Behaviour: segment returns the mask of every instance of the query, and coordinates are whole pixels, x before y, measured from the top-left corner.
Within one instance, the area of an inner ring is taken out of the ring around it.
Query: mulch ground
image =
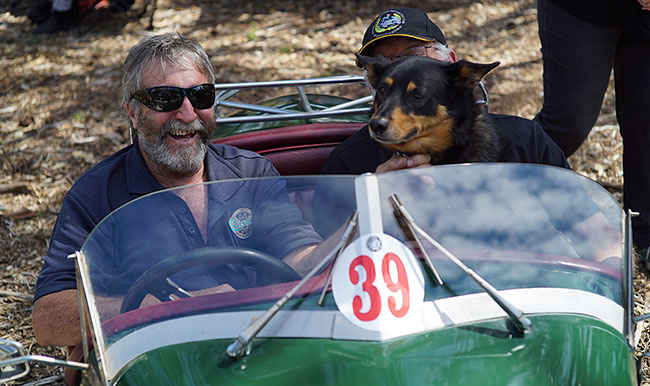
[[[47,248],[50,234],[64,194],[83,171],[128,143],[128,128],[120,101],[119,85],[121,66],[128,49],[143,37],[152,33],[179,32],[200,42],[210,55],[218,73],[218,82],[237,82],[305,78],[332,75],[362,73],[355,67],[353,53],[358,49],[366,26],[388,3],[382,1],[308,0],[298,2],[273,0],[255,1],[159,0],[152,31],[146,31],[148,17],[136,18],[144,0],[138,0],[126,15],[97,11],[87,14],[78,26],[67,32],[44,36],[30,33],[33,28],[26,16],[30,1],[0,0],[0,167],[0,323],[0,338],[17,339],[32,353],[65,357],[59,348],[42,348],[35,343],[31,327],[31,294]],[[481,62],[501,61],[501,65],[485,80],[491,95],[491,111],[532,118],[541,106],[543,92],[541,85],[542,70],[534,0],[448,0],[396,1],[392,5],[423,8],[444,30],[448,41],[459,57]],[[622,145],[616,120],[613,95],[610,86],[596,126],[585,143],[569,160],[574,170],[600,183],[620,201],[622,192]],[[650,285],[645,277],[635,271],[635,311],[637,315],[649,312]],[[35,364],[35,369],[26,381],[32,384],[61,384],[60,370]],[[639,354],[650,349],[650,339],[645,329],[638,348]],[[643,384],[650,384],[650,369],[645,359],[643,365]],[[346,92],[335,87],[313,91]],[[273,95],[261,93],[248,97],[260,99]]]

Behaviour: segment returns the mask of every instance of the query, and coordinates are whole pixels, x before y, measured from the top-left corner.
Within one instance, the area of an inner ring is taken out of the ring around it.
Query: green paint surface
[[[593,318],[570,315],[540,315],[530,317],[533,323],[531,330],[519,336],[509,333],[504,319],[453,327],[381,342],[341,341],[325,339],[258,339],[254,341],[250,355],[238,360],[228,360],[224,351],[233,340],[216,340],[183,344],[166,347],[143,354],[130,363],[115,380],[117,385],[341,385],[599,385],[636,385],[636,371],[633,353],[622,335],[607,325]]]

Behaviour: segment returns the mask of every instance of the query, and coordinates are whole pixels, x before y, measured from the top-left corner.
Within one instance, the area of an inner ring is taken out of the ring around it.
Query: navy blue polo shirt
[[[36,284],[34,299],[50,293],[76,288],[74,261],[66,257],[80,249],[88,235],[103,218],[115,209],[132,200],[152,192],[164,189],[148,169],[138,147],[130,145],[107,158],[82,175],[73,185],[65,197],[54,228],[45,262]],[[320,238],[307,223],[303,222],[299,211],[288,202],[281,216],[282,221],[276,221],[272,230],[265,229],[253,230],[257,237],[237,237],[234,227],[231,233],[217,232],[204,241],[188,207],[181,198],[170,194],[165,196],[164,201],[149,213],[156,219],[147,218],[147,222],[169,225],[170,235],[160,235],[151,229],[141,228],[143,239],[155,234],[161,241],[158,245],[170,257],[169,248],[176,248],[180,251],[210,245],[236,245],[263,250],[275,256],[282,256],[294,248],[319,242]],[[208,229],[229,229],[219,222],[230,221],[239,209],[246,208],[263,215],[262,204],[265,199],[286,195],[283,182],[273,179],[266,182],[267,186],[253,186],[246,182],[228,186],[228,191],[218,191],[218,185],[208,189],[208,200],[219,201],[223,205],[210,205],[210,211],[218,210],[224,213],[209,213]],[[204,164],[210,181],[279,175],[269,160],[255,153],[220,144],[210,144]],[[136,256],[143,250],[136,242],[105,253],[112,258],[112,265],[119,271],[119,266],[132,268],[127,269],[132,275],[124,274],[125,280],[132,280],[139,273]],[[257,221],[260,225],[269,222]],[[133,240],[137,238],[130,237],[124,239]]]

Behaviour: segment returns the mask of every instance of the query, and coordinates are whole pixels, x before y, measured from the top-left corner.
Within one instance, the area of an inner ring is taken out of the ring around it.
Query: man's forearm
[[[32,317],[33,330],[37,341],[41,346],[73,346],[81,342],[81,329],[80,325],[78,296],[76,288],[57,292],[46,295],[40,298],[35,302]]]

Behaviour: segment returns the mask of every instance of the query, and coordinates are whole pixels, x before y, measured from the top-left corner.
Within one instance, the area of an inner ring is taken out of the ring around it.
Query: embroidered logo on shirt
[[[374,37],[387,32],[394,32],[398,30],[404,25],[405,19],[403,15],[399,12],[394,10],[390,10],[381,15],[378,19],[374,27]]]
[[[228,223],[231,229],[236,236],[241,239],[245,239],[251,236],[252,232],[252,211],[248,208],[238,208],[232,215],[228,221]]]

